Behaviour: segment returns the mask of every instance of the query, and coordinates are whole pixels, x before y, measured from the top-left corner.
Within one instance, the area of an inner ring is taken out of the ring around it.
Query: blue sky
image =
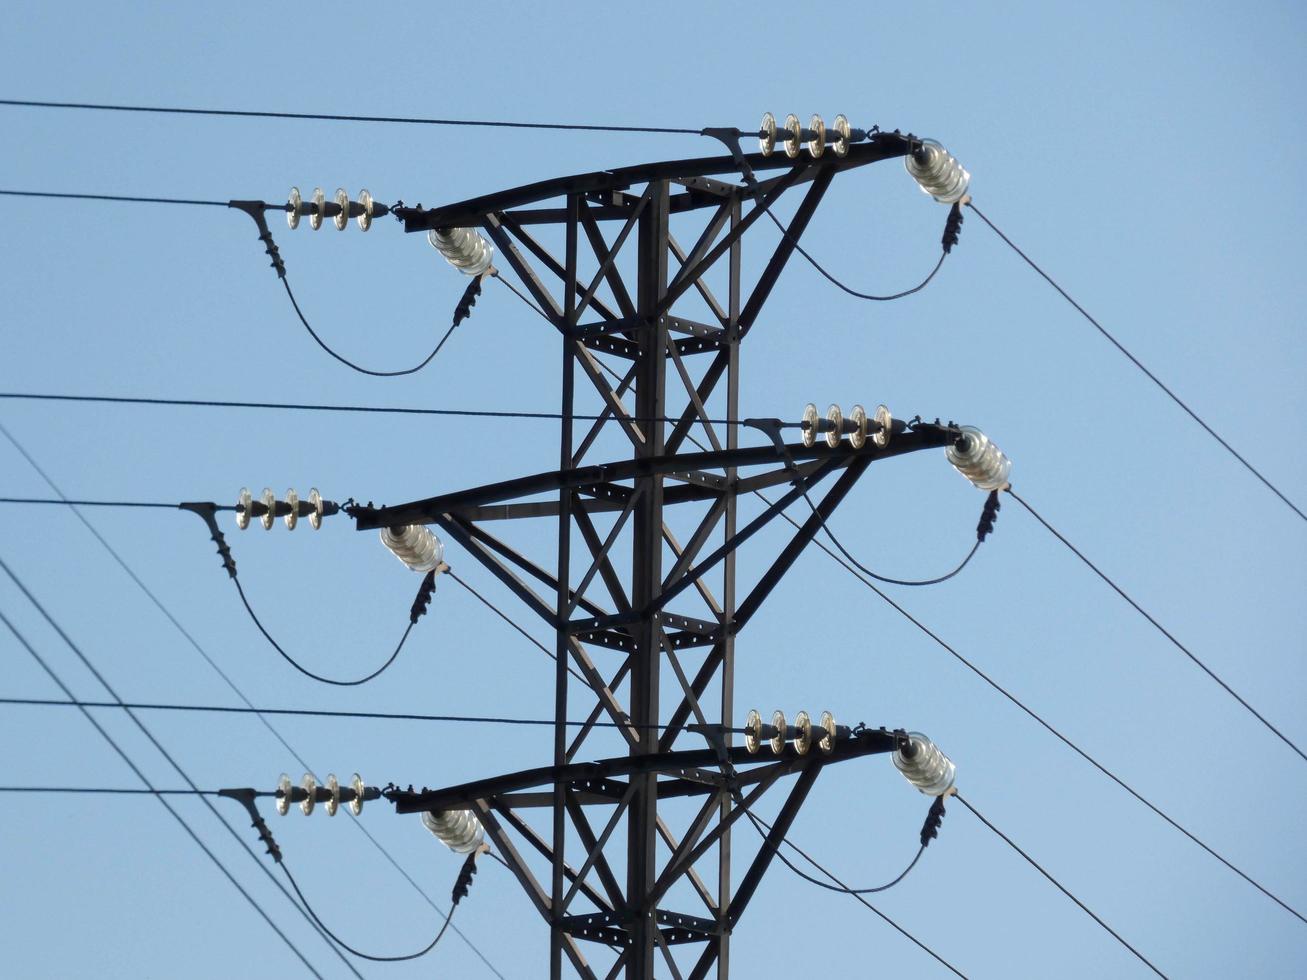
[[[1304,502],[1304,249],[1294,194],[1303,145],[1304,15],[1297,5],[879,5],[533,6],[183,5],[27,5],[9,10],[0,44],[0,98],[685,127],[755,125],[762,112],[820,114],[939,138],[972,171],[975,202],[1300,507]],[[974,217],[957,248],[929,289],[895,304],[862,304],[792,263],[744,348],[742,413],[796,419],[806,402],[862,404],[980,425],[1014,460],[1013,486],[1295,742],[1304,742],[1304,523],[1224,453]],[[6,199],[0,254],[4,300],[2,391],[553,411],[558,399],[556,338],[496,283],[433,365],[411,379],[364,379],[327,358],[297,324],[245,217],[230,211]],[[737,708],[815,712],[928,732],[956,762],[963,793],[1168,975],[1301,977],[1307,929],[1097,774],[819,552],[810,548],[739,642]],[[1168,813],[1296,908],[1307,908],[1307,858],[1299,841],[1307,768],[1013,503],[963,576],[895,599]],[[0,186],[10,189],[281,201],[293,183],[434,205],[572,172],[718,152],[695,136],[575,134],[1,109]],[[231,503],[242,485],[394,503],[554,466],[556,431],[548,423],[3,402],[0,421],[70,497]],[[7,795],[0,820],[5,960],[13,976],[299,975],[303,966],[154,800]],[[299,677],[256,634],[194,516],[96,508],[86,516],[214,661],[259,706],[547,717],[552,664],[452,582],[444,582],[397,665],[370,685],[340,692]],[[939,841],[877,906],[972,977],[1146,976],[1144,968],[959,806],[950,806]],[[0,505],[0,555],[126,700],[236,704],[235,694],[66,509]],[[249,596],[271,630],[322,673],[360,675],[385,658],[402,628],[418,579],[341,517],[311,530],[239,531],[226,527]],[[272,225],[302,305],[343,354],[384,369],[421,359],[466,284],[419,238],[384,220],[366,235]],[[734,936],[736,973],[944,976],[937,964],[849,898],[818,892],[776,866]],[[547,763],[549,736],[525,729],[297,718],[273,723],[316,771],[432,786]],[[983,500],[937,452],[874,466],[831,523],[863,563],[900,578],[939,574],[966,551]],[[431,907],[344,816],[272,818],[287,860],[316,909],[347,942],[383,954],[420,948],[440,922]],[[914,283],[933,264],[944,214],[893,161],[839,178],[803,241],[854,287],[882,293]],[[910,859],[928,802],[878,758],[826,770],[791,836],[853,885],[887,881]],[[464,975],[509,977],[543,976],[548,935],[517,883],[488,863],[454,920],[461,931],[416,965],[359,965],[365,976]],[[5,785],[137,786],[132,774],[74,710],[2,706]],[[145,722],[200,786],[272,785],[303,769],[256,718],[151,713]],[[349,974],[200,802],[175,806],[325,977]],[[442,907],[459,864],[411,818],[378,804],[363,811],[364,825]],[[7,578],[0,608],[83,700],[105,692]],[[8,631],[0,636],[4,697],[61,696]],[[96,715],[159,787],[182,782],[120,712]],[[48,497],[49,488],[9,442],[0,439],[0,494]],[[452,546],[450,564],[544,639],[514,600]],[[783,539],[772,534],[741,560],[741,576],[756,575]],[[746,264],[775,242],[761,225]],[[229,821],[253,845],[243,814],[227,803]]]

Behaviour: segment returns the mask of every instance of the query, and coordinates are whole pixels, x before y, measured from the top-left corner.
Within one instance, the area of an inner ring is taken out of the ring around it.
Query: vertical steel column
[[[723,561],[723,654],[721,668],[721,723],[727,730],[724,736],[728,747],[732,740],[734,684],[733,680],[735,634],[730,625],[734,619],[736,603],[736,553],[733,549]],[[740,357],[739,321],[741,294],[741,243],[738,239],[730,249],[727,342],[728,348],[726,419],[739,419]],[[720,980],[726,980],[729,973],[729,933],[726,928],[732,895],[731,866],[731,832],[729,827],[719,842],[718,911],[720,934],[717,938],[717,974]],[[724,476],[728,488],[723,525],[723,541],[730,541],[737,531],[737,469],[732,467],[725,470]],[[739,425],[726,425],[726,447],[733,450],[739,447]],[[741,201],[737,192],[732,201],[731,228],[735,230],[741,219]],[[729,795],[723,794],[718,818],[724,822],[729,818],[733,804]]]
[[[653,183],[650,202],[640,220],[638,232],[637,312],[650,321],[639,331],[635,413],[645,434],[644,444],[635,448],[638,459],[660,455],[664,448],[663,424],[654,420],[665,416],[665,393],[667,326],[657,312],[668,283],[669,185],[665,180]],[[626,980],[653,980],[656,923],[647,899],[657,878],[657,787],[654,773],[632,775],[633,794],[628,819],[627,897],[631,942],[626,967]],[[632,569],[632,606],[637,610],[649,608],[660,592],[662,576],[663,480],[661,474],[636,479],[636,489],[644,492],[633,516]],[[634,625],[635,649],[632,655],[630,712],[639,732],[638,745],[632,747],[632,755],[658,752],[659,694],[661,647],[658,634],[661,614],[653,614]]]
[[[554,766],[566,765],[568,702],[569,633],[566,614],[570,599],[570,546],[572,527],[572,490],[565,487],[559,491],[557,571],[556,677],[554,740]],[[567,202],[564,314],[565,328],[562,335],[563,367],[561,401],[560,470],[572,467],[575,362],[571,334],[575,325],[576,311],[577,239],[580,202],[575,195],[569,195]],[[566,828],[566,785],[559,781],[553,786],[552,832],[550,978],[554,980],[562,979],[563,946],[566,939],[562,929]]]

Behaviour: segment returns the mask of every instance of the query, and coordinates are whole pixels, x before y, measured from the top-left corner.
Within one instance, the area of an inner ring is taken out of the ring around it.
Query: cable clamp
[[[960,202],[955,202],[949,212],[941,242],[944,253],[949,254],[953,246],[958,244],[961,229],[964,220]],[[964,197],[964,201],[969,199]]]
[[[700,131],[700,135],[716,139],[724,143],[747,184],[752,187],[757,185],[757,179],[744,154],[740,145],[741,132],[738,128],[720,127],[708,127]]]
[[[231,551],[217,522],[216,517],[218,506],[212,502],[185,502],[178,505],[179,509],[186,510],[196,514],[204,520],[211,534],[211,538],[217,545],[217,552],[222,559],[223,566],[231,578],[236,578],[236,567]]]
[[[218,790],[218,796],[235,800],[243,805],[252,819],[251,826],[258,830],[260,841],[266,845],[268,853],[277,864],[282,863],[282,853],[269,828],[259,813],[255,803],[255,798],[268,794],[257,791],[252,788],[234,788]]]
[[[243,211],[254,220],[259,230],[259,240],[265,244],[265,250],[272,260],[271,264],[280,279],[286,279],[285,265],[280,255],[279,250],[272,237],[264,213],[267,209],[284,210],[282,205],[270,205],[263,201],[245,200],[228,201],[228,207]]]

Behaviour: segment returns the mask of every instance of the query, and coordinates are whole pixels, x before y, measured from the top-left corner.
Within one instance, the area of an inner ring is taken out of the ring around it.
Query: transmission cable
[[[1291,906],[1234,864],[1149,800],[978,667],[921,622],[819,540],[812,542],[853,576],[986,684],[1010,702],[1093,767],[1166,823],[1261,893],[1307,926],[1307,917]],[[783,511],[780,516],[797,529],[800,524]],[[771,500],[759,491],[753,491],[754,495],[770,506]]]
[[[457,317],[437,343],[434,348],[423,360],[409,368],[385,371],[366,368],[348,359],[330,347],[314,329],[304,315],[295,297],[287,278],[283,276],[281,280],[283,286],[298,318],[315,342],[334,359],[359,373],[375,377],[396,377],[410,375],[422,370],[436,357],[459,323]]]
[[[0,105],[33,108],[51,108],[220,117],[258,118],[471,127],[486,127],[539,130],[641,133],[654,134],[701,135],[701,129],[611,125],[584,123],[549,123],[514,121],[454,119],[394,116],[216,109],[185,107],[174,107],[5,99],[0,99]]]
[[[1090,569],[1208,676],[1301,758],[1307,762],[1307,754],[1237,693],[1219,676],[1164,627],[1037,512],[1009,486],[1006,492]]]
[[[72,507],[73,513],[118,565],[245,706],[253,708],[252,701],[149,587],[119,553],[77,507]],[[386,860],[431,907],[443,916],[444,910],[363,823],[351,813],[351,822]],[[31,454],[1,422],[0,432],[41,478],[60,497],[67,500],[62,490]],[[305,772],[314,773],[314,769],[265,716],[258,714],[259,721]],[[457,926],[452,925],[453,931],[487,968],[493,974],[501,980],[507,979]]]
[[[461,724],[489,724],[494,725],[551,727],[558,723],[550,719],[497,716],[463,715],[290,708],[251,707],[178,703],[65,700],[44,698],[0,697],[0,705],[47,707],[61,707],[230,714],[241,715],[251,714],[276,716],[399,721],[442,722]],[[560,723],[568,728],[591,727],[662,731],[662,726],[615,722],[565,720]],[[748,729],[710,726],[714,733],[746,734]]]
[[[163,398],[147,397],[75,395],[47,393],[0,392],[0,400],[21,400],[154,406],[194,407],[382,414],[560,421],[565,417],[560,412],[387,407],[332,404],[239,401],[231,400]],[[676,423],[680,418],[662,417],[632,417],[614,420],[610,414],[573,414],[574,421],[595,421],[648,423],[653,422]],[[714,418],[707,421],[721,425],[743,425],[742,420]]]
[[[353,680],[343,680],[325,677],[306,668],[295,660],[272,636],[264,626],[250,604],[237,576],[232,575],[232,581],[249,616],[270,645],[282,656],[285,661],[302,674],[316,681],[330,685],[344,687],[359,686],[377,677],[392,665],[398,657],[416,622],[415,618],[407,625],[397,645],[387,660],[369,674]]]
[[[778,420],[750,420],[749,424],[763,432],[770,437],[786,469],[794,475],[794,483],[827,537],[840,553],[861,572],[873,579],[886,583],[904,586],[928,586],[945,582],[959,574],[970,562],[989,533],[993,531],[994,523],[1000,508],[997,492],[991,492],[987,497],[977,529],[977,540],[962,561],[948,573],[927,580],[901,580],[878,574],[865,566],[852,556],[831,530],[826,519],[812,499],[791,452],[780,436]],[[693,440],[696,446],[702,446],[697,440]]]
[[[786,858],[778,846],[772,848],[774,856],[799,877],[819,887],[836,892],[855,896],[886,891],[901,882],[915,867],[931,839],[937,835],[938,819],[943,816],[943,797],[936,797],[921,835],[921,843],[917,852],[905,869],[895,878],[886,884],[874,887],[852,888],[841,885],[833,885],[809,875]],[[749,810],[744,813],[762,838],[766,841],[766,831],[772,830],[772,825]],[[791,848],[813,867],[822,870],[820,865],[802,849],[786,837],[780,843]]]
[[[544,653],[552,659],[557,660],[557,654],[550,650],[536,639],[510,617],[478,591],[451,571],[447,572],[449,577],[472,595],[493,612],[501,619]],[[589,681],[571,665],[567,664],[567,671],[580,682],[589,686]],[[616,723],[608,723],[616,727]]]
[[[1026,860],[1033,867],[1037,870],[1060,891],[1136,957],[1160,977],[1167,978],[1159,969],[1082,902],[1010,838],[990,822],[973,806],[959,794],[955,792],[954,797],[986,826]]]
[[[951,245],[956,243],[956,229],[953,224],[960,226],[961,222],[960,212],[955,205],[950,212],[944,238],[945,243],[938,261],[927,276],[915,286],[893,294],[881,295],[866,293],[851,288],[824,268],[789,232],[769,208],[764,206],[764,211],[796,251],[822,276],[845,293],[860,299],[872,301],[891,301],[907,297],[924,289],[933,279],[950,253]],[[953,229],[952,242],[948,240]]]
[[[139,196],[19,190],[15,189],[0,189],[0,195],[18,197],[58,199],[89,200],[130,203],[151,203],[155,204],[229,207],[229,202],[197,199],[170,198]]]
[[[325,925],[309,903],[285,863],[278,862],[304,908],[315,924],[338,946],[357,957],[376,962],[399,962],[417,959],[429,953],[440,941],[449,927],[456,904],[452,904],[435,938],[425,948],[410,954],[386,956],[365,953],[347,944]]]
[[[241,885],[230,871],[183,817],[158,792],[151,781],[126,752],[86,709],[81,709],[84,716],[151,792],[158,796],[159,801],[246,900],[291,950],[319,980],[324,979],[308,958],[276,924],[255,898]],[[69,699],[74,697],[71,690],[4,613],[0,611],[0,619]],[[240,835],[235,832],[210,801],[204,799],[205,803],[221,823],[292,904],[293,900]],[[197,788],[133,715],[138,725],[193,789]],[[0,558],[0,564],[44,616],[44,611],[35,601]],[[339,951],[331,947],[347,968],[360,980],[361,976]],[[47,617],[47,621],[62,635],[62,630]],[[95,669],[87,663],[93,674]]]
[[[968,202],[968,206],[1019,256],[1073,307],[1104,337],[1243,466],[1301,518],[1307,521],[1307,515],[1243,456],[1238,452],[1136,357],[1076,301],[1047,273],[1028,256],[972,203]]]

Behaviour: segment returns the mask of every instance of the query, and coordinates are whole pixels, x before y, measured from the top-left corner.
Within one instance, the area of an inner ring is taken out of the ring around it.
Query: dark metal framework
[[[834,477],[816,509],[828,516],[875,459],[944,443],[946,434],[932,427],[897,431],[887,448],[788,445],[788,461],[776,446],[740,447],[739,426],[714,424],[707,405],[713,397],[731,421],[738,417],[740,348],[827,189],[838,172],[907,153],[910,138],[880,133],[838,158],[743,157],[760,178],[740,185],[734,156],[674,161],[556,179],[436,209],[396,208],[408,231],[479,225],[557,331],[562,345],[562,426],[557,470],[395,506],[355,511],[359,529],[434,522],[556,632],[555,724],[552,766],[438,790],[397,796],[399,810],[471,808],[551,929],[551,977],[561,977],[565,960],[582,977],[650,979],[660,959],[671,977],[727,976],[730,936],[814,780],[825,764],[893,748],[893,736],[882,731],[850,734],[823,751],[752,755],[731,745],[736,637],[821,526],[811,513],[752,586],[736,593],[736,551],[805,492]],[[771,831],[733,889],[731,830],[743,811],[785,775],[798,775]],[[784,193],[802,190],[802,198],[757,279],[746,286],[740,261],[743,235]],[[489,530],[490,523],[533,518],[557,522],[554,567],[534,561]],[[738,497],[769,486],[787,487],[776,503],[741,524]],[[591,462],[607,422],[617,425],[630,452],[618,461]],[[626,754],[600,762],[577,762],[592,742],[616,731]],[[599,396],[602,416],[577,438],[577,400],[589,385]],[[706,219],[683,245],[672,232],[672,216],[693,212]],[[677,303],[693,291],[711,313],[707,323],[676,314]],[[557,259],[532,231],[539,224],[562,229],[563,255]],[[677,828],[667,816],[674,800],[691,809],[687,825]],[[549,880],[538,878],[523,849],[548,861]],[[702,452],[681,451],[695,429],[712,447]],[[588,722],[572,735],[563,723],[578,707]],[[528,821],[546,807],[553,818],[546,833]],[[666,907],[679,897],[697,903],[693,914]],[[708,285],[709,270],[726,284],[720,299]]]

